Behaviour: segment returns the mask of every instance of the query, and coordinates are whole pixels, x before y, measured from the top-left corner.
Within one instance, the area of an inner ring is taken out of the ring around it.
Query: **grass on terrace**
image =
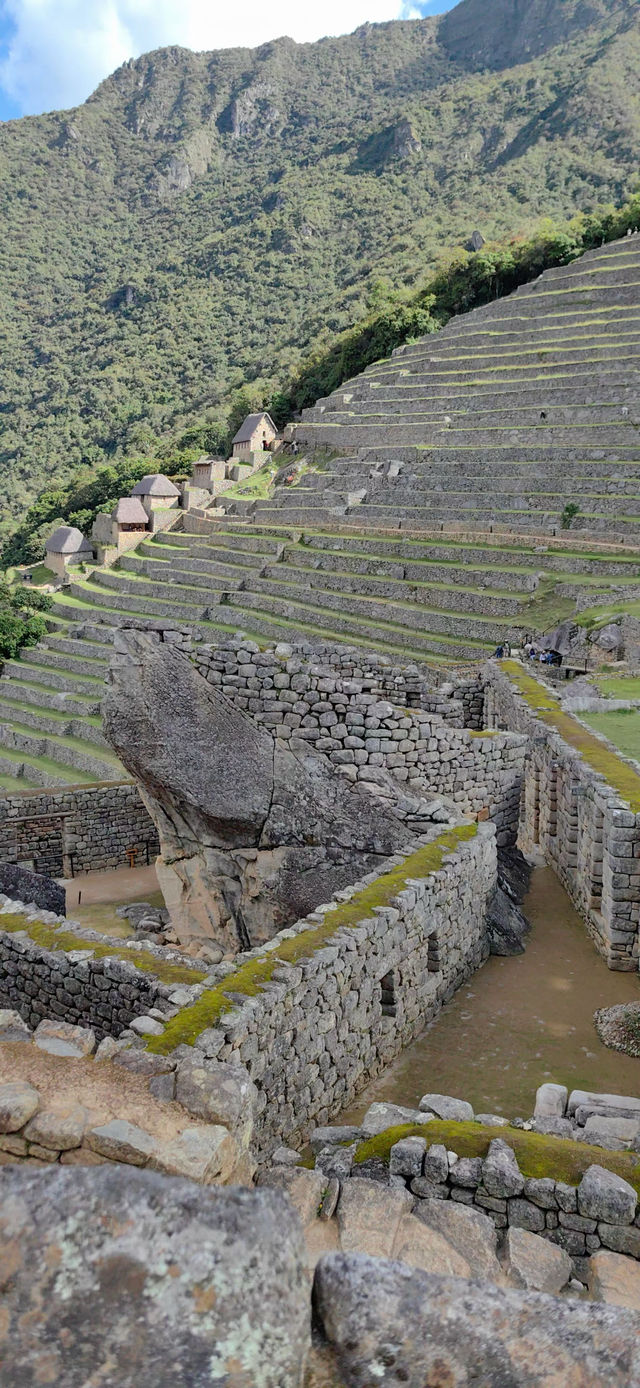
[[[205,977],[204,972],[160,960],[143,947],[136,949],[94,942],[65,929],[61,929],[37,920],[31,921],[21,914],[0,914],[0,931],[15,933],[25,932],[33,943],[43,949],[64,952],[83,950],[91,951],[96,958],[115,958],[128,963],[143,972],[151,974],[165,984],[198,983]]]
[[[604,736],[619,749],[623,756],[640,761],[640,710],[636,709],[586,712],[579,716],[595,730]]]
[[[501,668],[523,696],[532,710],[546,724],[555,729],[566,742],[580,752],[584,759],[597,773],[601,774],[629,805],[634,812],[640,812],[640,775],[587,730],[571,715],[562,711],[560,702],[556,696],[525,670],[519,662],[507,660],[501,662]]]
[[[423,1125],[403,1125],[392,1128],[360,1144],[355,1153],[355,1164],[360,1164],[370,1158],[378,1158],[388,1162],[391,1147],[406,1136],[421,1136],[428,1144],[441,1143],[462,1157],[485,1157],[490,1143],[497,1136],[513,1149],[523,1175],[528,1178],[552,1178],[576,1187],[589,1166],[597,1164],[617,1174],[629,1182],[640,1196],[640,1163],[636,1153],[607,1151],[595,1146],[509,1127],[490,1127],[474,1122],[441,1121],[437,1119]]]

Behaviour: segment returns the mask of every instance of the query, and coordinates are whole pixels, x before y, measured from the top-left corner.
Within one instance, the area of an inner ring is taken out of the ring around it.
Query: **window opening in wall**
[[[427,941],[428,954],[427,957],[427,969],[429,973],[436,973],[440,971],[440,955],[437,934],[435,931],[429,934]]]
[[[395,975],[395,971],[391,970],[380,980],[382,1011],[383,1015],[396,1017]]]

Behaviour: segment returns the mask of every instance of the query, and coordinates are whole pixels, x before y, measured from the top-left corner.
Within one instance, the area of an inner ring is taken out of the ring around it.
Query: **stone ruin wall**
[[[14,1008],[31,1028],[50,1018],[92,1029],[99,1041],[108,1036],[118,1037],[134,1018],[145,1013],[152,1007],[164,1007],[177,986],[163,983],[151,972],[143,972],[132,962],[113,956],[98,957],[90,951],[98,938],[103,948],[108,937],[78,937],[75,948],[46,948],[34,941],[24,932],[2,931],[0,914],[0,1008]],[[162,966],[162,955],[157,953],[158,967]]]
[[[53,877],[72,877],[91,870],[103,870],[129,864],[132,851],[137,865],[153,862],[159,850],[157,831],[140,799],[135,785],[125,782],[4,794],[0,799],[0,862],[33,865],[33,871]]]
[[[480,814],[496,823],[499,846],[515,843],[525,740],[510,732],[477,737],[461,726],[465,717],[480,722],[484,702],[477,682],[463,685],[461,699],[425,689],[408,691],[411,667],[377,666],[361,653],[329,647],[318,652],[283,644],[261,651],[255,643],[234,637],[216,646],[196,646],[193,660],[200,675],[282,741],[299,737],[323,754],[350,780],[375,782],[377,773],[387,772],[411,793],[443,795],[463,813]],[[399,700],[407,694],[429,700],[439,710],[426,713],[423,707],[399,706]],[[397,702],[380,695],[387,688]],[[447,712],[454,721],[442,721]]]
[[[258,1088],[255,1141],[257,1151],[268,1152],[286,1140],[304,1143],[311,1129],[335,1116],[432,1020],[455,991],[489,955],[484,910],[496,883],[495,828],[481,823],[421,841],[443,851],[440,867],[421,871],[420,846],[387,861],[385,873],[399,867],[402,886],[390,899],[382,890],[380,907],[363,900],[363,921],[339,928],[319,945],[314,934],[329,913],[381,880],[374,873],[340,892],[337,899],[237,961],[214,966],[203,983],[190,987],[185,1005],[176,1013],[177,988],[117,956],[91,957],[92,944],[106,939],[76,929],[73,948],[44,948],[22,932],[0,932],[1,1006],[13,1007],[32,1027],[46,1017],[91,1027],[99,1038],[118,1035],[152,1006],[167,1014],[175,1043],[163,1056],[147,1056],[170,1074],[185,1057],[179,1030],[184,1012],[201,993],[222,983],[236,1004],[208,1026],[205,1006],[193,1053],[205,1066],[243,1066]],[[304,933],[310,934],[309,950],[294,965],[279,960],[265,985],[243,997],[234,990],[234,974]]]
[[[487,724],[515,730],[528,736],[528,746],[521,784],[520,845],[525,853],[536,847],[541,849],[585,921],[596,946],[611,969],[629,971],[638,969],[640,902],[640,818],[603,778],[551,727],[543,722],[496,664],[486,669],[485,697]]]
[[[363,908],[363,921],[341,929],[294,965],[279,961],[264,989],[243,1001],[236,992],[237,1006],[203,1029],[194,1044],[206,1062],[241,1063],[259,1089],[255,1138],[257,1149],[268,1152],[284,1141],[302,1145],[312,1129],[340,1113],[436,1015],[459,986],[485,961],[489,951],[485,922],[486,904],[496,884],[495,827],[480,823],[445,857],[440,869],[414,879],[411,868],[416,846],[404,861],[408,881],[387,906]],[[269,942],[266,951],[277,951],[280,944],[317,927],[339,902],[315,912]],[[372,875],[339,894],[341,901],[353,899],[377,878]],[[221,964],[219,974],[230,994],[234,995],[234,970]],[[241,966],[266,954],[264,947],[242,955]]]

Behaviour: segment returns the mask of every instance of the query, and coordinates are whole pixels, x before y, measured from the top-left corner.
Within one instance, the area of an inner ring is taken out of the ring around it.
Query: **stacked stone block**
[[[214,647],[197,647],[194,652],[195,667],[213,685],[280,739],[301,738],[327,757],[347,779],[375,783],[378,773],[389,772],[393,779],[416,794],[434,793],[448,797],[461,812],[490,816],[497,825],[499,845],[515,842],[525,743],[523,738],[504,733],[477,738],[437,714],[418,708],[399,708],[379,695],[378,670],[374,681],[363,666],[355,664],[355,653],[323,652],[319,655],[284,644],[264,651],[245,639],[235,637]],[[414,696],[447,709],[445,695],[411,692]],[[463,700],[451,699],[454,722],[465,715]],[[467,706],[479,707],[480,697],[467,686]],[[394,683],[393,667],[384,669],[387,687]]]

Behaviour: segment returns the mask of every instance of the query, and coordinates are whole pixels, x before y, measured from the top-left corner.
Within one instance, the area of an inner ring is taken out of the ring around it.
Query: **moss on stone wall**
[[[579,752],[592,769],[604,776],[610,786],[618,792],[634,812],[640,812],[640,776],[620,757],[589,732],[572,716],[562,711],[560,701],[534,677],[528,674],[518,662],[506,660],[501,662],[500,668],[504,671],[535,714],[548,726],[554,728],[569,745]]]
[[[0,916],[0,932],[15,933],[24,932],[33,943],[43,949],[65,953],[77,950],[91,951],[96,958],[116,958],[132,965],[142,972],[151,974],[161,982],[167,984],[195,984],[201,982],[206,974],[188,967],[164,962],[143,949],[136,950],[94,942],[67,930],[60,929],[41,921],[31,921],[21,914]]]
[[[221,1016],[237,1007],[237,995],[248,997],[256,996],[262,986],[270,981],[275,968],[282,963],[294,964],[326,946],[339,929],[354,926],[370,917],[376,909],[390,904],[396,895],[406,887],[409,880],[428,877],[441,867],[445,858],[463,843],[473,838],[477,832],[476,823],[464,823],[441,834],[429,844],[422,847],[356,894],[348,901],[325,913],[321,923],[279,943],[277,947],[249,960],[214,988],[205,992],[195,1003],[185,1008],[167,1024],[163,1035],[149,1039],[147,1049],[155,1053],[167,1054],[180,1044],[193,1044],[202,1031],[217,1024]]]
[[[462,1157],[485,1157],[490,1143],[496,1137],[503,1139],[513,1150],[522,1174],[528,1178],[550,1178],[576,1186],[589,1166],[597,1164],[619,1175],[629,1182],[640,1197],[640,1163],[637,1153],[608,1151],[596,1146],[510,1127],[498,1128],[474,1122],[441,1121],[436,1119],[424,1125],[403,1125],[390,1128],[383,1133],[361,1143],[354,1154],[356,1165],[374,1157],[388,1162],[391,1147],[401,1139],[410,1136],[424,1136],[428,1146],[439,1142]]]

